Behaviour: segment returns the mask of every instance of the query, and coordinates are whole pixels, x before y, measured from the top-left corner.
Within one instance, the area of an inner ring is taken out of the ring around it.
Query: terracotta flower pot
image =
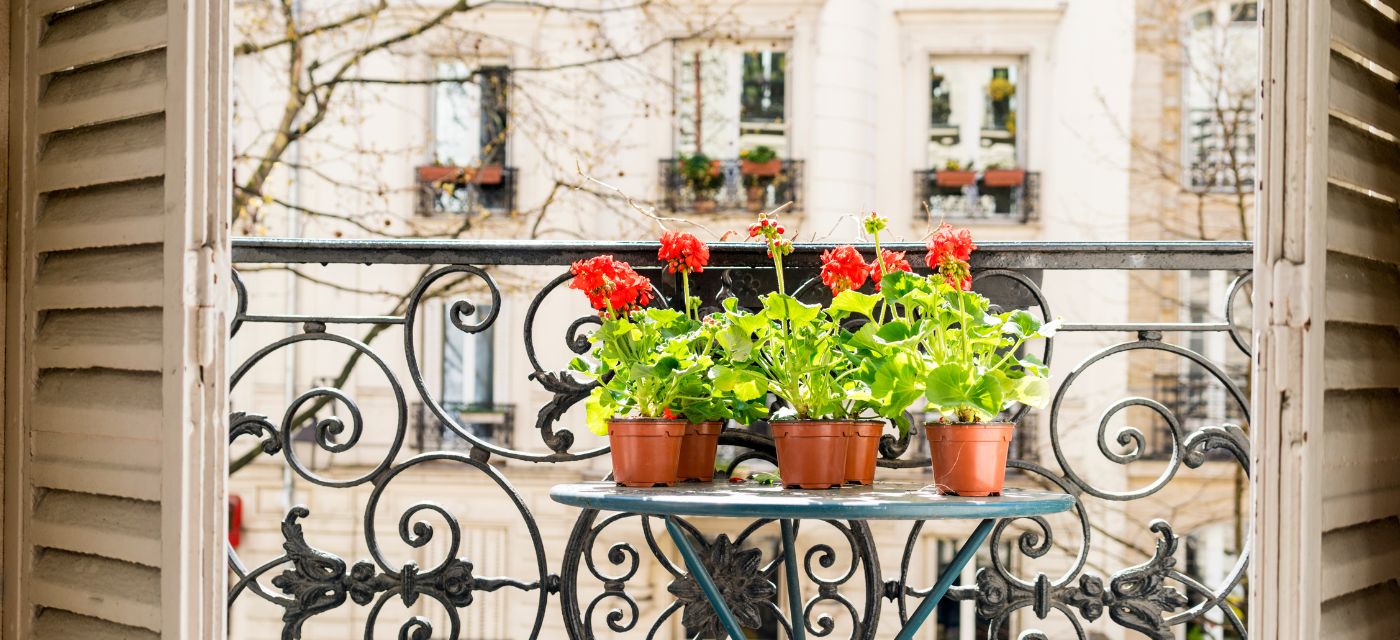
[[[613,466],[613,476],[616,484],[631,487],[672,486],[676,481],[682,441],[687,422],[682,420],[651,418],[609,420],[609,435]]]
[[[766,162],[755,162],[747,160],[741,160],[740,165],[742,175],[766,177],[774,177],[781,173],[782,167],[782,159],[775,158]]]
[[[930,446],[935,485],[941,493],[963,496],[982,496],[999,495],[1003,488],[1009,444],[1014,431],[1014,423],[972,423],[946,424],[932,423],[925,427]]]
[[[1024,181],[1026,173],[1024,169],[988,169],[983,172],[983,185],[987,187],[1002,188],[1020,186]]]
[[[937,170],[935,173],[935,181],[938,187],[964,187],[973,184],[976,180],[977,175],[975,171],[967,170]]]
[[[777,453],[779,472],[784,486],[808,489],[822,489],[840,487],[845,481],[846,459],[851,428],[849,421],[779,421],[771,423]]]
[[[470,183],[486,185],[501,184],[503,177],[503,167],[499,165],[487,165],[479,167],[472,167],[441,165],[430,165],[417,168],[418,179],[423,182],[431,182],[440,183],[444,182],[461,184]]]
[[[880,439],[884,428],[884,421],[859,420],[849,422],[851,429],[846,459],[845,483],[849,484],[868,485],[873,483]]]
[[[718,439],[725,423],[718,421],[699,423],[686,423],[681,445],[676,478],[677,482],[709,482],[713,479]]]
[[[757,213],[763,211],[765,207],[765,200],[766,190],[763,186],[755,185],[751,185],[746,188],[746,202],[748,210],[753,213]]]
[[[693,211],[696,213],[714,213],[717,209],[717,202],[712,198],[698,198],[693,201]]]

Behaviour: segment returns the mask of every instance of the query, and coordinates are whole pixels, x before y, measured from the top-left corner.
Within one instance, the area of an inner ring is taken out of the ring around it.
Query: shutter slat
[[[1393,543],[1400,538],[1400,520],[1391,518],[1323,534],[1322,543],[1322,561],[1330,570],[1323,573],[1321,596],[1324,601],[1400,578],[1400,546]]]
[[[1400,387],[1400,367],[1394,367],[1394,354],[1400,353],[1400,334],[1391,328],[1341,323],[1328,323],[1325,330],[1327,335],[1324,357],[1324,376],[1326,387],[1333,390],[1362,389],[1387,389]]]
[[[1332,0],[1331,24],[1332,30],[1332,41],[1363,56],[1395,74],[1400,76],[1400,31],[1396,27],[1396,23],[1362,0]]]
[[[32,430],[85,435],[91,437],[115,437],[158,441],[162,410],[160,402],[161,376],[150,373],[97,369],[44,371],[39,379],[32,406],[31,425]]]
[[[39,132],[45,133],[127,119],[162,112],[164,107],[166,55],[162,49],[153,52],[127,57],[56,75],[45,88],[35,115]]]
[[[1356,62],[1334,52],[1331,56],[1329,98],[1332,111],[1365,123],[1400,139],[1400,109],[1396,109],[1396,103],[1400,98],[1400,93],[1395,84],[1366,69]]]
[[[34,568],[35,577],[28,586],[31,599],[40,606],[57,608],[130,626],[158,630],[160,619],[160,575],[158,570],[112,559],[51,549],[41,551]]]
[[[160,565],[160,508],[159,503],[63,491],[48,491],[41,499],[35,510],[29,530],[48,547],[92,555],[99,555],[152,567]]]
[[[39,172],[35,183],[39,191],[44,192],[161,176],[164,170],[164,118],[158,114],[129,120],[64,131],[50,135],[39,160]]]
[[[38,332],[34,350],[35,363],[42,368],[62,368],[71,369],[95,367],[159,372],[162,368],[161,329],[161,310],[157,308],[113,311],[74,310],[52,311],[44,320]]]
[[[35,640],[71,640],[77,638],[84,640],[158,640],[160,636],[152,631],[76,614],[58,609],[45,609],[37,616],[31,638]]]
[[[71,251],[48,254],[38,271],[33,292],[33,303],[41,309],[64,308],[148,307],[161,305],[161,282],[163,278],[162,252],[160,245],[142,245],[130,247]]]
[[[1377,638],[1393,637],[1392,631],[1400,628],[1400,586],[1392,583],[1374,587],[1331,602],[1323,602],[1319,638],[1327,640],[1373,640]]]
[[[1388,264],[1333,253],[1329,257],[1325,276],[1326,280],[1325,299],[1329,321],[1384,325],[1400,327],[1400,297],[1383,292],[1400,292],[1400,269]]]
[[[1328,161],[1330,177],[1386,196],[1392,199],[1400,199],[1400,146],[1361,130],[1335,117],[1330,119]]]
[[[1327,200],[1328,213],[1327,230],[1328,250],[1392,264],[1400,264],[1400,210],[1395,203],[1385,201],[1333,185],[1329,186]]]
[[[33,57],[34,70],[41,74],[53,73],[164,47],[167,36],[166,3],[162,0],[109,0],[52,16]]]

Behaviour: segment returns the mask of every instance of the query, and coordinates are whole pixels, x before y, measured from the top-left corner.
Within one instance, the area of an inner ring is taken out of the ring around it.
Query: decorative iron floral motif
[[[731,542],[727,535],[721,534],[714,543],[707,546],[700,556],[738,623],[747,628],[758,628],[761,624],[760,610],[768,607],[776,593],[776,586],[765,578],[761,569],[761,551],[757,549],[742,549]],[[697,581],[688,574],[679,577],[668,586],[668,591],[675,596],[683,607],[682,621],[687,629],[700,631],[702,637],[725,637],[726,633],[718,616],[705,597]]]
[[[978,570],[975,591],[961,589],[955,597],[975,599],[979,615],[998,625],[1014,610],[1030,607],[1039,619],[1045,619],[1051,610],[1061,603],[1077,609],[1084,620],[1095,621],[1107,611],[1111,619],[1120,625],[1140,632],[1156,640],[1169,640],[1175,637],[1172,627],[1164,622],[1164,614],[1181,609],[1190,603],[1186,596],[1163,582],[1172,574],[1178,540],[1166,521],[1153,520],[1151,530],[1160,535],[1153,555],[1147,562],[1117,572],[1106,590],[1100,577],[1088,574],[1080,575],[1078,583],[1053,588],[1047,575],[1040,574],[1033,585],[1027,586],[1007,579],[994,569]]]

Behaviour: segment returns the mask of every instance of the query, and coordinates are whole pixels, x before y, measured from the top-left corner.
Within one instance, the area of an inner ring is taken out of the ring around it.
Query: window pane
[[[482,163],[488,165],[496,164],[501,165],[506,164],[507,154],[510,75],[507,67],[485,67],[476,74],[480,88],[481,134],[480,143]]]
[[[782,152],[786,147],[787,114],[786,107],[786,68],[788,60],[786,51],[777,48],[699,47],[681,47],[677,48],[675,101],[676,109],[675,149],[682,155],[700,151],[715,159],[736,158],[740,150],[766,144]]]
[[[445,165],[474,166],[479,162],[481,146],[481,91],[476,83],[462,81],[434,83],[433,151],[434,161]],[[460,61],[440,62],[436,68],[436,78],[441,79],[464,79],[470,77],[471,70]]]
[[[740,116],[741,123],[782,123],[785,118],[785,53],[773,51],[744,52],[742,65],[743,73]]]

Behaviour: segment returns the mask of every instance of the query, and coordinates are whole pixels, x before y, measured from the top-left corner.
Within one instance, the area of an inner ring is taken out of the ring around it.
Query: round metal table
[[[733,640],[742,640],[746,637],[674,516],[778,518],[782,531],[788,598],[794,621],[800,620],[802,611],[796,566],[795,519],[890,520],[974,519],[981,521],[896,637],[900,640],[911,639],[1000,520],[1058,513],[1070,510],[1076,502],[1072,496],[1057,492],[1011,489],[996,497],[960,497],[939,495],[931,485],[882,483],[828,490],[783,489],[776,486],[718,481],[710,484],[688,484],[665,488],[628,488],[605,482],[554,485],[550,498],[562,504],[583,508],[661,516],[686,565]],[[803,640],[806,632],[802,624],[793,624],[794,639]]]

